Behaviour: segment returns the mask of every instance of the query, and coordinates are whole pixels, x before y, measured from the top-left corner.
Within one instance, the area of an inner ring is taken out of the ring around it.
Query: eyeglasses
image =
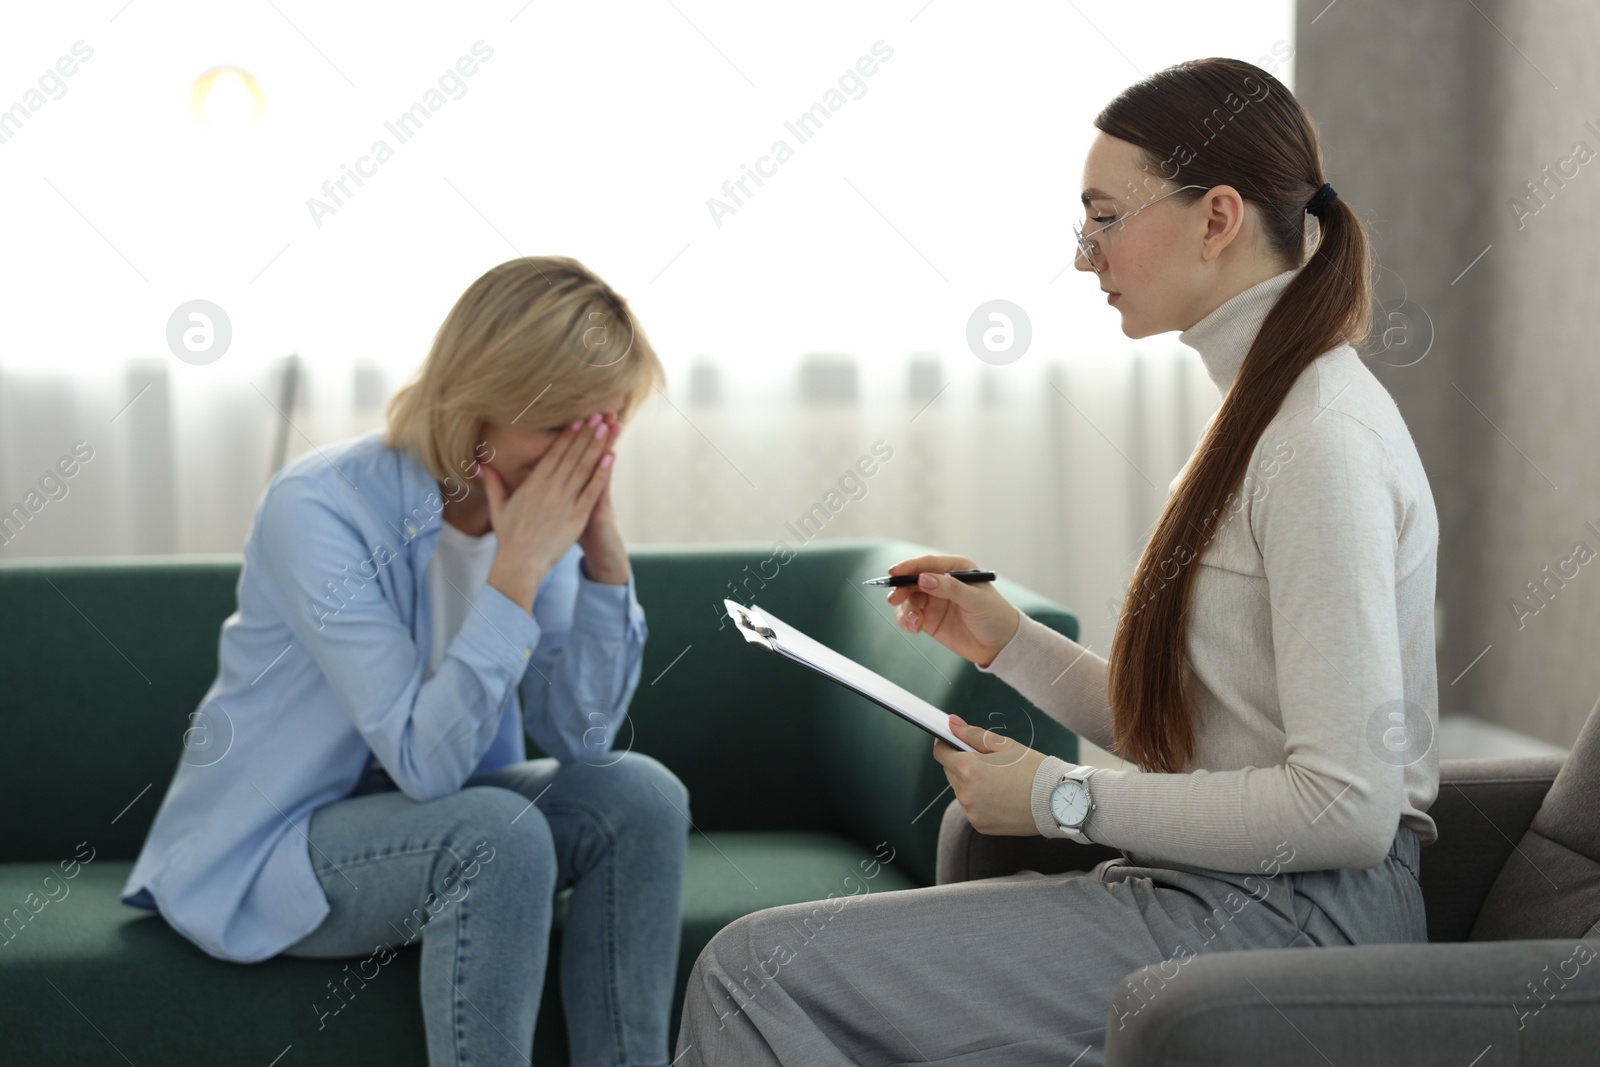
[[[1099,252],[1098,243],[1087,239],[1115,227],[1120,227],[1141,211],[1180,191],[1191,188],[1206,189],[1208,186],[1190,184],[1179,187],[1119,218],[1085,235],[1079,226],[1074,225],[1073,230],[1077,243],[1079,253],[1097,274],[1102,273],[1094,258]]]

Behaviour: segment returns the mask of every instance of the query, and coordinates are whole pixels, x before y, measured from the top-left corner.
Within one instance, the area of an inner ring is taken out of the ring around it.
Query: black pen
[[[951,577],[966,583],[986,582],[996,580],[995,572],[983,570],[960,570],[945,572]],[[919,574],[908,575],[886,576],[866,580],[860,584],[878,586],[902,586],[918,584]]]

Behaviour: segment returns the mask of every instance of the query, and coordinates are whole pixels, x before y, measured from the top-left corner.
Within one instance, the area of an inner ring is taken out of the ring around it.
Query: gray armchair
[[[1106,1067],[1172,1067],[1213,1064],[1265,1067],[1300,1063],[1553,1067],[1600,1062],[1600,759],[1600,712],[1596,706],[1569,756],[1442,761],[1440,793],[1431,809],[1440,838],[1422,852],[1421,873],[1430,943],[1208,953],[1188,960],[1189,973],[1201,975],[1148,1002],[1122,1029],[1108,1011]],[[1121,853],[1111,848],[1036,837],[991,837],[974,831],[954,801],[944,812],[937,859],[938,884],[1033,870],[1050,873],[1084,870]],[[1152,966],[1136,969],[1124,979],[1119,1001],[1146,980],[1160,984]]]

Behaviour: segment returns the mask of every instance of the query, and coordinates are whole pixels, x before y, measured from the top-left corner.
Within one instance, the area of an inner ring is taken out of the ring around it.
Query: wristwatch
[[[1103,768],[1091,766],[1077,766],[1062,775],[1050,794],[1049,803],[1051,814],[1056,824],[1069,838],[1082,844],[1094,843],[1082,832],[1089,814],[1096,808],[1086,780]]]

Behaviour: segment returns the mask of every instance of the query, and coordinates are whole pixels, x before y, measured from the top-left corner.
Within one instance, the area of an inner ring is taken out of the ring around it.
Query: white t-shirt
[[[426,570],[432,604],[433,639],[429,662],[424,675],[425,680],[435,673],[471,608],[471,601],[483,586],[497,552],[497,538],[492,530],[480,537],[467,534],[441,518],[441,535],[437,549]]]

